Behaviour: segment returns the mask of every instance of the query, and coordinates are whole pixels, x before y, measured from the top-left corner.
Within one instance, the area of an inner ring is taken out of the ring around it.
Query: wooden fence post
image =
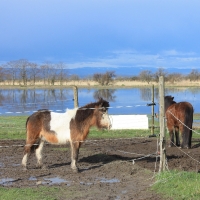
[[[152,85],[152,91],[151,89],[152,99],[152,121],[151,132],[152,136],[156,135],[154,133],[155,126],[154,121],[154,104],[155,106],[154,97],[154,85]]]
[[[165,125],[165,113],[164,94],[164,80],[163,76],[160,76],[159,79],[159,108],[160,114],[159,114],[160,132],[160,161],[159,172],[161,172],[165,170],[166,166],[166,138],[165,134],[166,130]]]
[[[78,101],[78,90],[77,86],[73,86],[74,92],[74,108],[77,108],[79,106]]]

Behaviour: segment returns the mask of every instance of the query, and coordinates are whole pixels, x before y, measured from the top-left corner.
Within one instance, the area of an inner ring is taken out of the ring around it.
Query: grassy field
[[[200,178],[200,174],[198,173],[193,172],[177,171],[169,171],[171,172],[166,171],[157,175],[156,179],[156,183],[152,186],[152,189],[159,193],[163,195],[163,197],[167,199],[180,200],[199,200],[200,198],[200,181],[199,183]]]
[[[157,174],[156,178],[156,182],[153,184],[152,189],[167,198],[176,199],[191,199],[195,200],[199,199],[200,193],[200,174],[192,172],[173,171]],[[26,199],[51,199],[56,199],[55,196],[62,192],[67,192],[65,191],[60,191],[63,189],[56,186],[48,187],[43,186],[35,188],[10,188],[0,187],[0,199],[6,200],[19,199],[21,200]],[[6,117],[0,116],[0,140],[9,139],[15,140],[20,139],[25,139],[25,125],[27,117],[23,116],[12,116]],[[89,139],[114,138],[124,138],[143,137],[147,137],[151,134],[151,130],[118,130],[102,131],[98,131],[93,127],[89,135]],[[200,130],[196,129],[196,133],[193,134],[193,138],[199,138],[198,132],[200,134]],[[158,135],[159,133],[159,128],[155,129],[155,134]],[[194,116],[195,119],[199,119],[199,114]],[[158,122],[155,122],[155,126],[159,126]],[[149,124],[151,124],[151,120],[149,120]],[[166,136],[168,137],[168,133]],[[162,187],[159,186],[162,185]]]
[[[25,139],[26,135],[26,131],[25,127],[27,116],[0,116],[0,139]],[[147,137],[151,134],[151,130],[123,130],[118,130],[100,131],[100,132],[94,128],[92,128],[90,132],[89,137],[90,139],[95,138],[116,138],[123,137],[127,138],[132,137]],[[159,133],[159,125],[158,121],[154,121],[154,125],[155,127],[154,132],[157,136]],[[194,116],[194,120],[196,119],[200,119],[200,114],[195,114]],[[199,127],[195,127],[195,132],[199,133],[200,134],[200,124]],[[199,135],[194,133],[192,138],[197,138],[200,136]],[[152,123],[151,118],[149,115],[149,125],[150,127]],[[168,137],[168,134],[166,134],[166,137]]]

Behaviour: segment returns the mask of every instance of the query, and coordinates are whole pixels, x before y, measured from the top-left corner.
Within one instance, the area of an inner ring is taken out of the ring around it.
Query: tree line
[[[67,66],[65,63],[59,63],[55,64],[49,63],[39,64],[23,59],[19,59],[21,60],[11,61],[6,63],[0,66],[0,82],[3,83],[8,82],[12,85],[21,85],[26,86],[29,82],[29,84],[34,85],[38,82],[40,82],[44,85],[53,85],[57,83],[62,86],[64,82],[71,81],[79,81],[80,77],[76,74],[72,75],[68,75]],[[104,85],[108,85],[116,80],[120,81],[121,80],[140,81],[149,83],[152,82],[159,82],[159,76],[164,76],[166,81],[173,83],[184,80],[196,81],[200,81],[200,72],[196,69],[192,69],[190,73],[186,75],[179,73],[168,73],[166,69],[162,68],[158,68],[155,73],[149,70],[144,70],[140,72],[138,76],[131,75],[127,77],[117,76],[115,71],[107,71],[104,73],[96,73],[91,76],[84,78],[90,81],[94,81],[98,83],[103,86]]]
[[[97,81],[99,84],[103,85],[107,85],[115,80],[120,80],[124,81],[125,80],[134,81],[138,81],[147,82],[148,84],[151,82],[159,82],[159,77],[162,76],[164,77],[166,82],[170,82],[172,83],[181,81],[185,80],[194,81],[200,81],[200,72],[196,69],[192,69],[190,73],[186,75],[184,75],[180,73],[168,73],[166,69],[162,68],[158,68],[156,72],[154,74],[152,71],[148,70],[144,70],[139,73],[139,75],[135,76],[124,77],[116,76],[115,72],[113,71],[109,71],[103,74],[98,73],[93,75],[93,80]]]

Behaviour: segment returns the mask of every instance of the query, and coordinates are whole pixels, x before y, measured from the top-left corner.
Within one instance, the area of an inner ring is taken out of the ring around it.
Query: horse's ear
[[[174,99],[174,97],[170,95],[171,96],[165,96],[168,97],[172,100]]]
[[[100,108],[102,108],[102,110],[107,111],[109,106],[109,102],[105,101],[102,97],[101,100],[99,101],[101,101],[99,105]]]
[[[104,103],[104,101],[102,97],[99,97],[99,101],[97,102],[99,102],[99,106],[102,107]]]
[[[99,98],[100,105],[99,103],[99,107],[103,107],[104,102],[102,98],[100,100]]]
[[[98,97],[99,101],[99,102],[103,102],[104,101],[102,97]]]

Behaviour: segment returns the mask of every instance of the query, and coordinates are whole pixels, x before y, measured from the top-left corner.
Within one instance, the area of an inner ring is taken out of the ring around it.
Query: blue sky
[[[0,0],[0,6],[1,10],[0,15],[0,65],[12,60],[25,59],[38,63],[43,63],[48,62],[55,63],[64,62],[68,68],[87,67],[135,67],[175,68],[180,69],[187,68],[200,69],[200,0],[110,0]]]

